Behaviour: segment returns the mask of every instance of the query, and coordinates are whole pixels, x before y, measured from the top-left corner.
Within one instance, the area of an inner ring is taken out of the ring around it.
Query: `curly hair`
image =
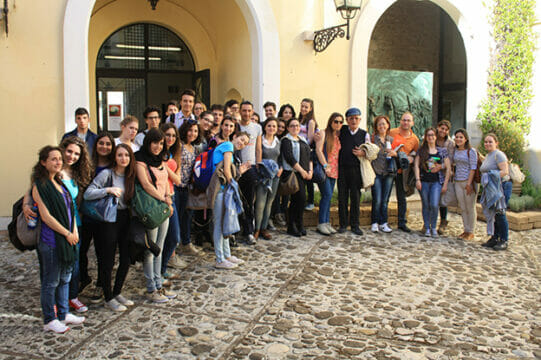
[[[47,145],[39,150],[38,155],[38,162],[34,166],[32,170],[31,177],[31,183],[33,184],[39,181],[41,182],[47,179],[50,175],[44,165],[43,167],[42,161],[45,162],[48,158],[51,152],[58,151],[62,156],[62,149],[56,146]],[[55,179],[58,183],[62,183],[61,182],[60,174],[56,174]]]
[[[90,183],[92,179],[92,166],[88,152],[85,143],[79,138],[75,136],[71,136],[66,138],[61,142],[60,147],[62,151],[63,156],[65,156],[65,152],[68,146],[73,144],[80,148],[80,156],[77,162],[71,165],[72,176],[76,183],[79,188],[80,195],[86,188]]]

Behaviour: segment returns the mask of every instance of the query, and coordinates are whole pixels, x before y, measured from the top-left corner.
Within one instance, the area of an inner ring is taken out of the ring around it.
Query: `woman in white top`
[[[131,147],[134,152],[138,151],[140,147],[133,142],[137,134],[139,126],[139,121],[136,117],[131,115],[127,115],[120,123],[121,129],[121,133],[119,137],[115,139],[115,145],[123,143]]]

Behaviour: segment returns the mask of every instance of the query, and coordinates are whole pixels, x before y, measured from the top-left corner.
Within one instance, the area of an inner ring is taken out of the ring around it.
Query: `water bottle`
[[[38,216],[34,217],[32,216],[28,222],[28,227],[29,229],[33,229],[36,228],[38,220]],[[31,209],[32,209],[33,212],[38,213],[38,208],[36,203],[34,203]]]
[[[390,141],[386,141],[386,150],[392,150],[391,143]],[[386,156],[387,160],[393,159],[392,158],[388,152],[387,154],[387,158]]]

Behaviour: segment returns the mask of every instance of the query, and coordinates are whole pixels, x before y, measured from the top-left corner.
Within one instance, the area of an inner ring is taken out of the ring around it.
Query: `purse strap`
[[[146,166],[147,164],[147,169],[148,169],[152,184],[153,184],[155,188],[157,188],[156,183],[157,180],[151,169],[149,164],[147,162]]]

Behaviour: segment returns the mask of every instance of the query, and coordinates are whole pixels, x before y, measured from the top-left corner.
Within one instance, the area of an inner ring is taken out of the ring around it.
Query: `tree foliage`
[[[495,45],[492,56],[492,62],[489,71],[487,98],[482,105],[482,109],[478,117],[483,134],[493,132],[498,136],[500,149],[506,153],[508,157],[518,163],[522,163],[522,157],[526,144],[526,137],[530,131],[531,118],[529,114],[529,109],[532,97],[532,72],[534,59],[535,37],[532,27],[535,20],[535,0],[494,0],[492,4],[492,16],[493,36]]]

